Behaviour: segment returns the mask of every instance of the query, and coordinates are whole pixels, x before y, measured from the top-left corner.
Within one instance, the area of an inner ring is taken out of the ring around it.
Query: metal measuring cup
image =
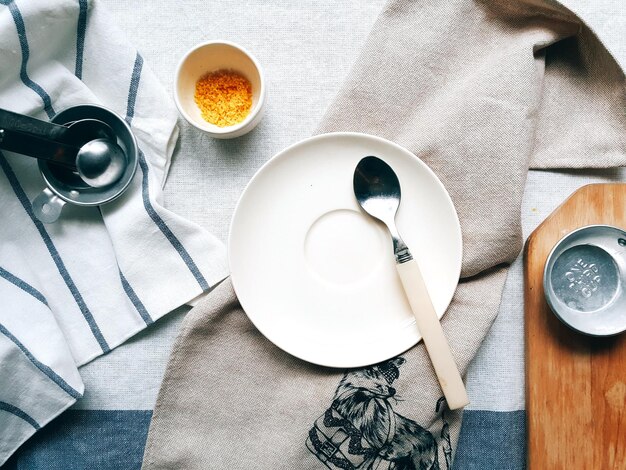
[[[97,188],[87,185],[75,171],[48,162],[44,160],[39,160],[38,165],[47,187],[32,201],[33,211],[36,217],[44,223],[53,223],[58,219],[65,204],[69,203],[81,206],[98,206],[111,201],[118,197],[127,189],[135,174],[138,162],[138,149],[135,137],[126,121],[116,113],[102,106],[91,104],[84,104],[68,108],[58,113],[50,120],[54,123],[63,125],[83,119],[97,119],[109,125],[114,132],[118,144],[126,154],[126,167],[120,179],[109,186]],[[91,136],[85,136],[88,141]]]

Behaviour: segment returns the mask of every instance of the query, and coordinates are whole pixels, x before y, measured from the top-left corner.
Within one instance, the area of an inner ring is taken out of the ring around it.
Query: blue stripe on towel
[[[45,305],[48,306],[47,300],[42,293],[32,286],[21,279],[0,267],[0,276],[32,296],[41,302]]]
[[[137,52],[136,56],[131,77],[129,90],[127,102],[127,109],[126,118],[125,118],[130,126],[132,120],[134,116],[136,100],[143,64],[143,59],[141,55]]]
[[[525,411],[521,410],[505,412],[478,410],[466,410],[463,414],[463,420],[453,466],[453,470],[483,470],[487,469],[510,470],[525,470],[526,443],[525,424]]]
[[[168,240],[177,251],[204,292],[209,289],[208,283],[193,260],[189,253],[152,206],[149,196],[148,175],[148,166],[143,152],[139,150],[139,165],[142,171],[142,194],[144,206],[147,212],[150,217]],[[128,97],[126,120],[130,125],[134,116],[136,100],[143,63],[141,55],[137,54],[133,69]]]
[[[152,324],[154,321],[149,314],[147,310],[121,271],[119,271],[120,278],[124,289],[128,297],[131,301],[144,322],[148,325]]]
[[[152,412],[148,410],[74,410],[70,409],[48,425],[21,447],[3,468],[7,470],[75,470],[89,468],[101,470],[140,469]],[[525,411],[500,412],[477,410],[466,410],[463,415],[463,423],[453,466],[453,470],[523,470],[525,466]],[[446,469],[445,462],[439,462],[441,469]]]
[[[148,410],[76,410],[70,409],[47,425],[24,444],[16,452],[2,468],[6,470],[82,470],[86,469],[109,470],[140,470],[152,412]]]
[[[6,402],[0,401],[0,410],[2,410],[12,414],[20,418],[30,424],[34,429],[39,430],[40,426],[32,417],[25,412],[19,408]]]
[[[75,300],[79,308],[101,348],[104,353],[110,352],[110,348],[99,328],[91,312],[85,303],[77,287],[71,277],[50,237],[42,223],[36,218],[29,200],[21,186],[16,176],[2,152],[0,152],[0,166],[4,171],[18,199],[35,225],[41,236],[60,274]]]
[[[30,52],[26,35],[26,30],[23,18],[14,0],[0,0],[0,3],[7,5],[12,15],[17,31],[22,55],[22,59],[20,71],[20,77],[23,83],[40,96],[43,102],[45,111],[50,119],[55,115],[50,97],[44,89],[30,78],[27,71],[27,66]]]
[[[142,151],[139,151],[139,164],[143,174],[142,181],[142,193],[144,206],[150,217],[168,240],[177,251],[191,272],[204,292],[209,289],[208,283],[200,271],[198,267],[182,244],[169,228],[153,207],[149,199],[148,176],[148,166]]]
[[[35,358],[31,352],[5,327],[0,322],[0,332],[15,344],[37,368],[69,395],[76,399],[81,398],[82,394],[69,385],[69,384],[52,369]]]
[[[88,0],[78,0],[79,6],[79,12],[77,26],[76,58],[75,71],[76,78],[82,79],[83,56],[84,50],[84,45],[87,22]]]

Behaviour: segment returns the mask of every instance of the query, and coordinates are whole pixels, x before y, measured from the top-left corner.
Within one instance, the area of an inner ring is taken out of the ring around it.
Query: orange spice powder
[[[233,70],[219,70],[209,73],[198,80],[196,84],[194,99],[201,111],[202,117],[210,123],[220,127],[230,126],[239,123],[245,119],[252,107],[252,86],[248,79]]]

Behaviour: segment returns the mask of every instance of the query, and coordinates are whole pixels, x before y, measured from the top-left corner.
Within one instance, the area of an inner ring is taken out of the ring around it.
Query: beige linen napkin
[[[450,192],[460,217],[464,239],[463,277],[442,324],[463,374],[495,319],[508,265],[521,251],[520,206],[528,165],[538,168],[615,166],[626,163],[625,75],[592,32],[577,17],[555,2],[526,1],[422,1],[392,0],[387,4],[347,82],[326,115],[318,132],[357,131],[381,135],[410,149],[433,169]],[[361,370],[340,371],[308,365],[275,348],[254,328],[240,308],[228,279],[186,317],[175,345],[158,398],[148,438],[144,469],[248,468],[279,469],[449,469],[460,427],[461,413],[447,410],[423,345],[418,345],[398,358]]]

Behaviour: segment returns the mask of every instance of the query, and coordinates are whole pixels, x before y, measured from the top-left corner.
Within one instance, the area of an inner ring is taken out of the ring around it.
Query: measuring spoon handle
[[[76,169],[76,159],[79,148],[71,146],[44,138],[7,129],[0,127],[0,149],[1,149],[36,158],[46,160],[72,169]]]
[[[57,140],[65,141],[68,128],[64,126],[59,125],[3,109],[0,108],[0,129],[18,132],[45,139],[59,141]]]

